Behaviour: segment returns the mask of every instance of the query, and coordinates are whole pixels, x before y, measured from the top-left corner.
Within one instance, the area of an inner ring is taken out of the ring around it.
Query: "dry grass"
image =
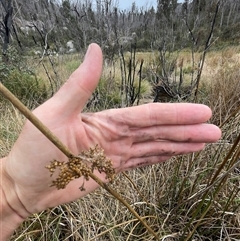
[[[196,240],[200,241],[213,240],[240,240],[240,177],[240,143],[238,142],[240,130],[240,119],[239,108],[240,104],[239,57],[238,50],[230,48],[222,51],[209,53],[204,70],[198,99],[212,107],[214,115],[211,121],[222,126],[223,135],[221,140],[214,144],[208,144],[202,152],[184,156],[175,157],[165,163],[135,170],[119,176],[114,183],[114,189],[118,191],[147,222],[159,236],[159,240],[165,241],[186,240]],[[89,240],[108,241],[123,240],[136,241],[153,239],[141,224],[117,201],[104,190],[99,189],[93,193],[75,202],[57,207],[32,216],[22,224],[10,240],[40,240],[47,241],[51,240],[72,241]],[[7,154],[14,142],[21,128],[23,117],[10,106],[1,104],[0,121],[0,147],[2,156]],[[120,77],[119,68],[106,66],[102,78],[104,87],[118,85]],[[64,73],[57,72],[66,79],[72,70],[66,69],[66,60],[56,66]],[[146,68],[153,68],[155,59],[146,59]],[[74,66],[79,57],[71,62],[70,66]],[[184,53],[184,58],[191,60],[188,54]],[[146,55],[139,54],[141,59]]]
[[[0,102],[0,157],[2,157],[6,155],[10,150],[18,136],[21,130],[24,121],[24,117],[16,110],[13,107],[13,106],[4,102]]]
[[[220,125],[228,118],[230,114],[237,110],[240,105],[240,68],[239,70],[240,62],[240,50],[237,48],[233,48],[231,49],[227,49],[219,53],[211,54],[206,62],[204,73],[204,81],[203,85],[207,88],[208,92],[207,104],[211,107],[214,113],[214,117],[213,122]]]

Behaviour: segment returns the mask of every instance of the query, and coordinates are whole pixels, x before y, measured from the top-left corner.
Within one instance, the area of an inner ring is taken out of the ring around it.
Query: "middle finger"
[[[218,137],[217,134],[216,129],[217,129],[214,125],[208,124],[198,124],[194,125],[162,125],[150,127],[136,129],[132,128],[130,130],[130,135],[131,135],[133,139],[133,143],[158,140],[163,140],[179,142],[201,142],[208,143],[216,141]]]

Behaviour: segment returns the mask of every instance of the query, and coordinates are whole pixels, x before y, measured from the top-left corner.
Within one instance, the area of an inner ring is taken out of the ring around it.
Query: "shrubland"
[[[184,92],[191,87],[191,81],[198,71],[198,66],[192,63],[192,52],[187,50],[167,56],[168,63],[174,63],[169,73],[167,85],[173,95],[163,100],[160,95],[158,101],[179,102],[195,102],[207,104],[214,111],[210,122],[219,126],[222,130],[222,138],[217,143],[207,144],[204,150],[197,153],[175,157],[164,163],[127,172],[118,176],[113,185],[114,189],[122,195],[158,235],[160,240],[240,240],[240,157],[240,74],[239,70],[240,58],[240,49],[236,47],[228,47],[221,50],[210,51],[206,57],[197,92],[195,87],[189,92]],[[99,189],[93,193],[81,199],[69,204],[59,206],[31,216],[14,233],[11,240],[132,240],[155,240],[127,209],[103,189]],[[117,108],[145,103],[153,102],[156,95],[155,86],[167,82],[162,77],[163,68],[160,53],[156,51],[150,52],[138,52],[134,49],[129,52],[121,54],[110,62],[105,62],[102,76],[99,85],[86,106],[84,111],[98,111],[108,108]],[[32,110],[45,100],[51,97],[64,82],[75,68],[81,63],[82,56],[76,54],[50,57],[45,57],[40,60],[32,57],[26,58],[27,67],[22,67],[17,64],[1,78],[4,84]],[[18,135],[24,122],[23,116],[1,97],[0,102],[0,150],[1,156],[7,155]],[[180,75],[182,79],[181,91],[176,92],[176,86],[179,86]],[[179,93],[189,93],[186,99],[182,97]],[[195,52],[196,58],[200,58],[200,52]],[[165,69],[170,66],[165,64]]]

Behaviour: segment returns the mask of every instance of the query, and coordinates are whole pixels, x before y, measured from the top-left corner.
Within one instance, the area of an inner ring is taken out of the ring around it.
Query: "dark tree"
[[[6,53],[7,53],[8,46],[10,42],[10,38],[12,26],[13,8],[12,4],[12,0],[1,0],[1,3],[4,10],[2,22],[1,20],[1,28],[0,30],[3,37],[3,56],[6,56],[5,61],[7,61]]]

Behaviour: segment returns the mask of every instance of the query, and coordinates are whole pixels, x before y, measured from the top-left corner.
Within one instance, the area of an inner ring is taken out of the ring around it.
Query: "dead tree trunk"
[[[3,35],[3,50],[2,52],[3,56],[3,60],[7,62],[8,61],[7,56],[7,52],[8,46],[10,42],[10,37],[12,25],[12,19],[13,13],[12,0],[6,0],[8,1],[0,0],[1,3],[5,11],[5,16],[3,16],[3,19],[1,23],[2,27],[1,30],[0,30]]]

